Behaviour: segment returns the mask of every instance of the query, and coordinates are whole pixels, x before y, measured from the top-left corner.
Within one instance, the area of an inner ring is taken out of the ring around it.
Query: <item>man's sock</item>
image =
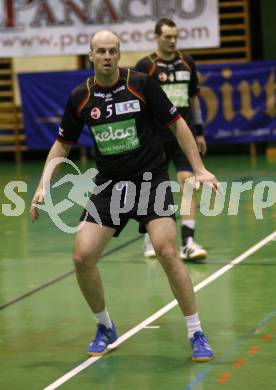
[[[189,339],[192,338],[195,332],[200,331],[202,332],[202,328],[201,327],[198,313],[196,313],[194,314],[189,316],[185,316],[186,322],[187,323],[188,337]]]
[[[182,220],[181,233],[182,242],[183,246],[188,245],[193,242],[194,235],[195,231],[195,220],[191,219],[187,220]]]
[[[110,318],[109,314],[106,308],[104,310],[98,313],[94,313],[94,317],[95,317],[97,323],[103,324],[106,328],[112,328],[112,322]]]

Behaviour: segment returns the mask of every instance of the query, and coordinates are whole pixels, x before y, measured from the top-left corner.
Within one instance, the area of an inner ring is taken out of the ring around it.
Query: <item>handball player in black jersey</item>
[[[57,175],[57,169],[52,170],[51,178],[47,170],[48,164],[56,158],[66,158],[72,145],[77,142],[84,125],[88,126],[95,145],[95,157],[98,174],[95,181],[97,191],[92,194],[88,204],[81,217],[81,226],[76,235],[73,257],[79,286],[97,322],[97,332],[87,351],[90,356],[97,356],[106,353],[110,344],[114,343],[118,339],[116,328],[108,313],[106,306],[102,282],[97,263],[105,247],[112,237],[118,235],[130,219],[138,220],[140,232],[148,232],[159,260],[166,274],[173,292],[185,317],[193,361],[207,361],[213,358],[213,352],[202,330],[197,310],[193,288],[187,269],[180,259],[176,244],[176,226],[174,214],[172,209],[173,201],[162,147],[160,143],[160,129],[155,126],[154,119],[163,125],[167,131],[173,131],[180,145],[192,166],[196,180],[200,183],[206,182],[216,190],[218,185],[216,177],[204,168],[198,149],[191,132],[183,119],[157,83],[146,75],[127,69],[119,69],[120,50],[118,37],[109,31],[99,31],[92,37],[89,58],[93,62],[95,75],[76,87],[70,94],[61,123],[58,137],[49,152],[42,175],[33,199],[30,211],[33,223],[39,218],[38,205],[44,201],[46,183]]]
[[[193,132],[200,154],[204,155],[207,149],[205,139],[203,134],[202,117],[198,98],[199,88],[197,74],[194,59],[182,50],[176,50],[177,38],[177,29],[175,24],[171,19],[163,18],[156,23],[155,30],[157,46],[157,51],[142,59],[137,63],[134,69],[147,74],[159,84],[185,120]],[[207,258],[207,251],[200,245],[194,241],[196,212],[196,194],[194,191],[191,203],[181,216],[181,233],[182,245],[180,249],[180,257],[185,260],[197,261]],[[171,132],[162,131],[162,143],[165,151],[167,166],[172,160],[177,172],[177,178],[181,188],[190,184],[186,179],[191,177],[193,169],[174,136]],[[154,249],[148,234],[145,234],[144,241],[145,247],[144,256],[150,258],[156,256]],[[188,201],[188,196],[183,191],[183,201]]]

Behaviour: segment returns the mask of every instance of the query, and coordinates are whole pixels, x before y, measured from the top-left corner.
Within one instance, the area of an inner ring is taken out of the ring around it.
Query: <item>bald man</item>
[[[117,334],[114,322],[110,318],[105,302],[103,287],[97,263],[105,247],[113,236],[118,236],[130,219],[135,219],[139,224],[139,232],[143,233],[148,232],[159,260],[166,274],[173,292],[186,319],[189,340],[192,350],[192,358],[195,362],[213,359],[213,352],[202,330],[197,309],[192,285],[188,272],[180,258],[176,245],[176,227],[172,195],[158,128],[155,127],[155,120],[172,130],[190,162],[198,182],[207,182],[216,190],[217,181],[214,175],[205,169],[193,137],[185,122],[157,83],[141,73],[119,68],[120,50],[118,37],[109,31],[100,31],[93,36],[89,56],[94,65],[95,76],[89,78],[73,90],[69,97],[61,123],[58,138],[49,152],[39,184],[32,201],[30,212],[33,223],[39,218],[37,206],[44,198],[44,184],[57,174],[57,169],[49,176],[47,169],[48,164],[56,157],[67,157],[72,144],[76,144],[85,124],[89,127],[95,146],[95,156],[97,168],[99,172],[95,180],[96,188],[80,218],[81,226],[76,236],[73,259],[80,288],[97,322],[97,332],[87,351],[90,356],[97,356],[106,353],[110,344],[116,341]]]

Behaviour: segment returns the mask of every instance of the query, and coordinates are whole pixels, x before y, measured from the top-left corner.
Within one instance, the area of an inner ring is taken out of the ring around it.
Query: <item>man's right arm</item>
[[[60,164],[57,164],[52,171],[50,176],[47,168],[48,164],[54,159],[59,157],[60,158],[66,158],[70,151],[71,145],[66,144],[56,141],[51,148],[48,154],[44,167],[40,180],[32,201],[30,210],[32,222],[38,221],[39,215],[37,205],[43,202],[45,193],[45,185],[52,179],[57,175]]]
[[[203,123],[201,109],[198,96],[194,95],[190,100],[191,100],[191,127],[195,130],[196,142],[198,146],[199,151],[203,157],[206,153],[207,149],[207,147],[203,131]]]

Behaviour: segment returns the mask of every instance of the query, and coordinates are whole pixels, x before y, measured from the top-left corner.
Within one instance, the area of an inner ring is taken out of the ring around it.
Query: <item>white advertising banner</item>
[[[0,57],[32,56],[78,54],[87,54],[89,49],[89,41],[92,34],[103,29],[108,29],[114,32],[119,36],[121,43],[121,50],[126,51],[139,51],[154,50],[156,46],[154,40],[154,26],[157,20],[163,17],[169,17],[175,21],[179,30],[179,36],[178,47],[183,48],[207,48],[219,46],[218,0],[212,0],[0,0]]]

